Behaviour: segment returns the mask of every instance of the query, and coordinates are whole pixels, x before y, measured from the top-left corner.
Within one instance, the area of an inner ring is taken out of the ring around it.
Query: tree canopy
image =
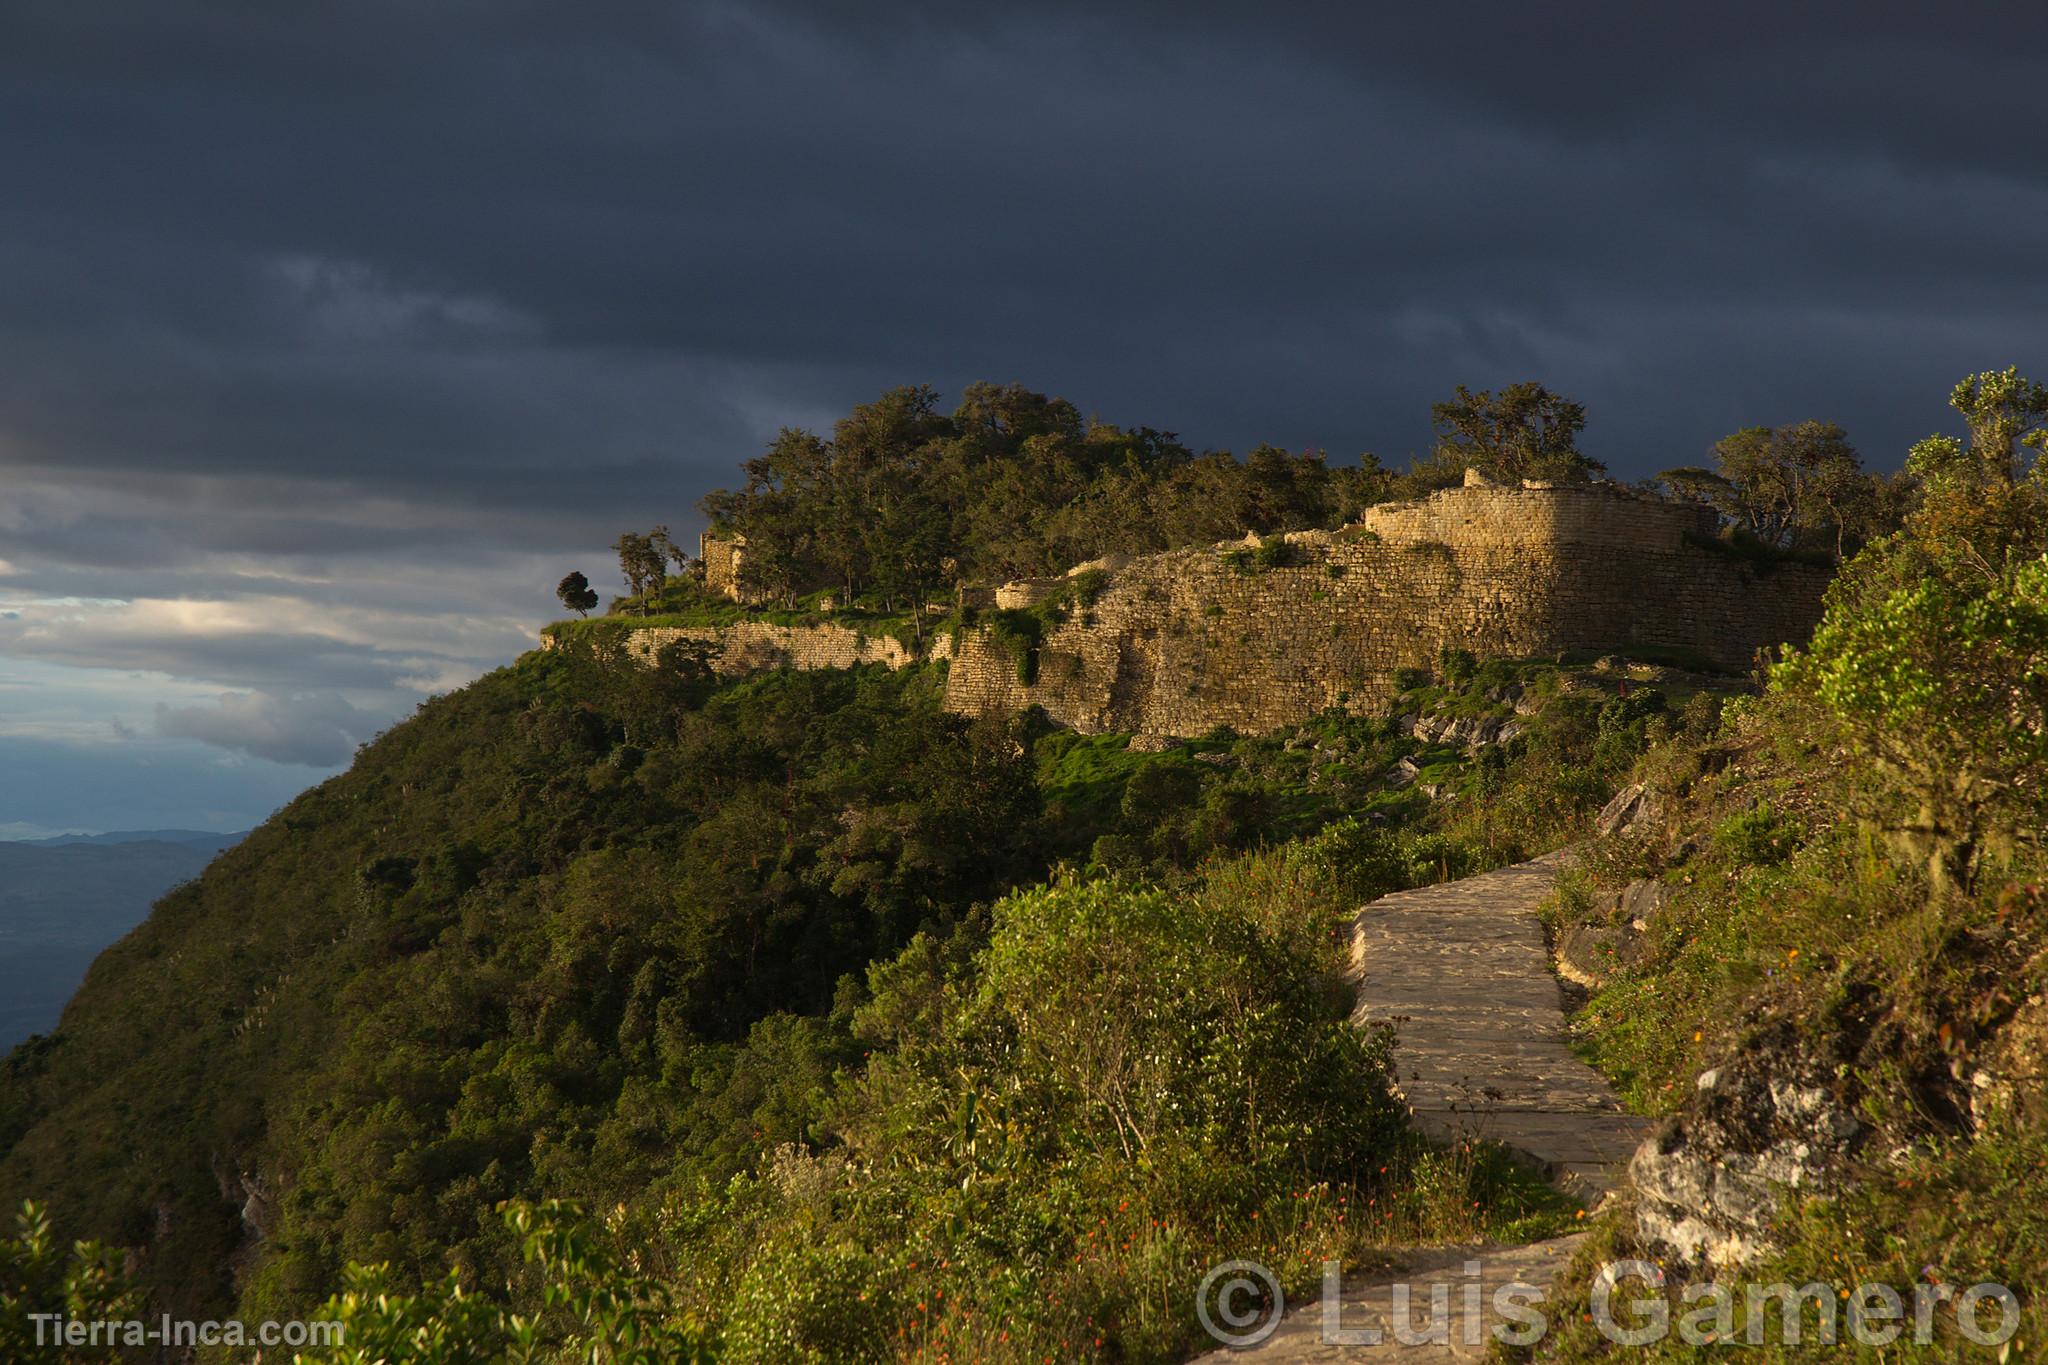
[[[1860,456],[1839,424],[1808,420],[1776,427],[1745,427],[1719,440],[1712,449],[1715,469],[1687,466],[1662,471],[1651,483],[1674,497],[1713,505],[1737,533],[1774,550],[1823,550],[1839,560],[1855,547],[1894,528],[1901,513],[1901,486],[1864,470]]]
[[[580,617],[599,604],[599,595],[590,587],[587,577],[578,570],[564,576],[557,585],[557,596],[566,608],[577,612]]]
[[[1577,449],[1576,441],[1586,422],[1584,406],[1527,380],[1507,386],[1497,393],[1458,386],[1453,399],[1432,405],[1431,414],[1437,441],[1434,457],[1437,467],[1447,474],[1460,474],[1468,467],[1499,481],[1516,482],[1527,479],[1567,482],[1585,481],[1604,473],[1605,466]]]
[[[1085,419],[1072,403],[1015,385],[969,384],[950,414],[929,386],[895,388],[836,422],[829,438],[796,427],[783,430],[763,454],[746,462],[744,484],[705,496],[699,507],[714,526],[746,536],[742,574],[751,589],[774,599],[829,585],[853,600],[869,594],[895,607],[950,593],[957,583],[1053,574],[1103,553],[1133,553],[1286,529],[1340,525],[1386,494],[1390,477],[1372,460],[1360,467],[1331,467],[1319,451],[1293,453],[1262,444],[1241,460],[1225,451],[1197,455],[1168,432]]]

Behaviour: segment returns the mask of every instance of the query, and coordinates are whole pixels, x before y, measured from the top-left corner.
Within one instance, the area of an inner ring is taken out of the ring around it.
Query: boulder
[[[1556,969],[1561,977],[1590,990],[1598,990],[1621,968],[1635,965],[1644,957],[1646,932],[1668,898],[1668,889],[1660,882],[1648,878],[1633,880],[1609,902],[1604,916],[1586,920],[1559,931],[1555,946]]]
[[[1477,746],[1491,745],[1502,741],[1504,731],[1510,723],[1498,716],[1486,715],[1475,719],[1473,743]]]
[[[1669,888],[1662,882],[1652,879],[1636,879],[1627,884],[1617,899],[1617,911],[1637,932],[1647,930],[1650,922],[1662,909],[1669,897]]]
[[[1596,990],[1605,985],[1617,969],[1633,965],[1642,959],[1643,935],[1632,926],[1585,922],[1565,930],[1558,935],[1555,953],[1558,975],[1588,990]]]
[[[1838,1186],[1841,1170],[1867,1132],[1832,1086],[1828,1069],[1801,1053],[1795,1032],[1783,1025],[1750,1042],[1738,1058],[1700,1074],[1686,1108],[1641,1145],[1629,1164],[1629,1177],[1636,1190],[1636,1233],[1644,1244],[1694,1266],[1736,1266],[1774,1251],[1770,1233],[1786,1193],[1828,1193]]]
[[[1596,819],[1596,832],[1607,837],[1634,832],[1654,822],[1660,811],[1660,805],[1645,784],[1636,783],[1623,788],[1600,812]]]

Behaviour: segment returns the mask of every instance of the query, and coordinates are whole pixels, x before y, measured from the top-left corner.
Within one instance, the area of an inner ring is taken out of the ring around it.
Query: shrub
[[[505,1360],[582,1359],[591,1361],[708,1362],[712,1359],[701,1330],[676,1310],[669,1288],[613,1256],[604,1246],[604,1237],[567,1205],[552,1202],[538,1206],[514,1205],[503,1220],[518,1240],[544,1312],[521,1316],[496,1299],[465,1290],[456,1275],[414,1292],[385,1264],[349,1267],[345,1288],[307,1315],[312,1321],[340,1323],[341,1342],[294,1354],[294,1365],[359,1365],[402,1360],[415,1365],[494,1365]]]
[[[1700,740],[1710,738],[1719,728],[1723,706],[1722,698],[1714,693],[1701,691],[1688,698],[1681,708],[1679,714],[1681,732],[1690,739]]]
[[[890,1267],[866,1248],[844,1244],[826,1247],[810,1245],[799,1228],[794,1236],[785,1236],[760,1249],[734,1288],[719,1359],[737,1365],[835,1365],[839,1362],[885,1359],[879,1346],[897,1315]]]
[[[1201,796],[1201,774],[1193,764],[1176,757],[1151,761],[1136,770],[1126,784],[1120,806],[1121,818],[1130,826],[1139,831],[1154,828],[1177,816]]]
[[[1939,565],[1871,552],[1830,594],[1829,610],[1806,651],[1792,653],[1772,673],[1772,687],[1812,698],[1840,737],[1877,764],[1907,806],[1901,814],[1878,813],[1904,851],[1924,860],[1933,881],[1968,883],[1999,830],[2039,829],[2048,808],[2040,773],[2048,768],[2048,554],[1995,570],[1944,575]]]
[[[1110,581],[1110,573],[1101,569],[1088,569],[1069,577],[1064,592],[1074,602],[1084,607],[1093,605]]]
[[[15,1236],[0,1240],[0,1357],[10,1361],[84,1362],[125,1358],[103,1348],[76,1353],[38,1341],[40,1329],[30,1315],[57,1313],[74,1322],[126,1322],[141,1318],[145,1298],[123,1275],[121,1253],[88,1240],[67,1244],[57,1239],[45,1210],[29,1201],[17,1212]]]
[[[1446,647],[1439,651],[1438,660],[1439,674],[1446,684],[1453,687],[1461,687],[1473,678],[1478,665],[1472,651],[1462,648]]]
[[[1018,683],[1027,686],[1033,685],[1037,679],[1040,647],[1046,624],[1044,617],[1030,610],[1007,609],[993,613],[990,628],[991,642],[1014,660]]]
[[[1657,737],[1669,737],[1668,723],[1657,727],[1657,734],[1653,737],[1651,721],[1662,718],[1667,708],[1663,693],[1653,688],[1639,688],[1627,694],[1610,698],[1600,708],[1596,721],[1595,762],[1613,771],[1625,770]]]
[[[1782,862],[1799,846],[1800,831],[1796,822],[1780,814],[1767,801],[1727,817],[1714,830],[1714,842],[1733,859],[1746,865],[1767,866]]]
[[[1260,569],[1271,569],[1285,567],[1293,563],[1295,558],[1294,546],[1281,535],[1264,536],[1252,556],[1253,563]]]
[[[1113,833],[1099,836],[1091,847],[1087,867],[1091,874],[1105,874],[1112,875],[1134,872],[1147,862],[1144,842],[1130,835]]]
[[[1014,895],[999,905],[975,994],[955,1025],[990,1090],[1010,1097],[1009,1115],[1022,1139],[1056,1161],[1090,1155],[1184,1166],[1227,1161],[1234,1181],[1254,1184],[1281,1170],[1331,1173],[1390,1142],[1398,1123],[1385,1091],[1384,1055],[1327,1002],[1323,957],[1263,934],[1251,920],[1209,897],[1189,901],[1160,891],[1068,879]]]

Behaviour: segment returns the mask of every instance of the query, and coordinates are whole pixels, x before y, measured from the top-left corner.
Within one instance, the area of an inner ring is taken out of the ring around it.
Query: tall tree
[[[619,536],[613,547],[619,558],[620,569],[630,597],[643,599],[663,586],[667,577],[667,557],[658,547],[652,535],[628,532]],[[641,605],[642,615],[647,610],[644,599]]]
[[[1942,434],[1918,442],[1908,454],[1905,473],[1914,483],[1911,519],[1921,541],[1942,546],[1974,565],[1976,572],[1997,579],[2007,558],[2048,540],[2048,388],[2008,369],[1975,374],[1957,384],[1949,402],[1964,417],[1969,433],[1968,443]],[[2022,462],[2026,450],[2035,451],[2030,476],[2022,479]]]
[[[1975,487],[2009,485],[2018,477],[2022,450],[2048,451],[2048,387],[2019,375],[2015,366],[2002,371],[1987,371],[1963,379],[1950,394],[1950,405],[1963,415],[1969,431],[1969,445],[1947,436],[1932,436],[1914,446],[1908,457],[1907,471],[1926,482],[1940,481]],[[2043,469],[2038,458],[2035,467],[2037,474]]]
[[[1432,405],[1432,421],[1437,437],[1435,460],[1443,470],[1471,467],[1492,478],[1512,482],[1528,479],[1584,481],[1604,472],[1605,466],[1577,450],[1576,439],[1586,420],[1583,406],[1527,380],[1491,393],[1458,386],[1454,399]]]
[[[1723,511],[1734,504],[1734,490],[1727,479],[1714,471],[1698,466],[1683,466],[1660,472],[1649,481],[1651,488],[1679,501],[1705,504]]]
[[[1772,428],[1750,426],[1724,437],[1713,449],[1719,475],[1702,480],[1703,470],[1674,470],[1658,477],[1670,487],[1686,489],[1719,507],[1735,525],[1774,548],[1825,547],[1841,559],[1851,541],[1865,540],[1886,530],[1889,506],[1876,479],[1863,470],[1859,454],[1836,423],[1809,420]]]
[[[648,533],[649,547],[663,558],[664,566],[672,565],[678,573],[687,573],[690,563],[690,557],[685,549],[673,540],[665,524],[656,526]]]

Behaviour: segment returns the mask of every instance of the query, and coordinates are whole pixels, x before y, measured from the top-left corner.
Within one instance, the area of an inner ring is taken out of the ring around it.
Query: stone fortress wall
[[[1673,651],[1741,672],[1762,647],[1804,639],[1817,621],[1830,569],[1796,562],[1760,568],[1714,546],[1715,514],[1606,485],[1497,487],[1474,481],[1422,501],[1381,505],[1347,531],[1288,533],[1285,567],[1259,568],[1249,554],[1256,541],[1160,553],[1113,565],[1093,601],[1044,633],[1030,683],[989,626],[965,629],[955,647],[946,705],[967,714],[1040,705],[1056,720],[1085,732],[1124,731],[1161,738],[1198,736],[1222,724],[1249,734],[1301,721],[1328,707],[1371,710],[1392,693],[1396,669],[1432,666],[1442,647],[1463,647],[1480,657],[1547,658],[1563,652]],[[1044,598],[1054,583],[1009,584],[1006,605]]]
[[[725,626],[678,627],[650,626],[627,630],[618,648],[626,660],[645,667],[655,666],[663,649],[674,643],[699,643],[711,646],[707,660],[714,673],[724,678],[781,667],[802,670],[851,667],[877,663],[898,669],[921,661],[921,655],[889,635],[870,635],[842,625],[788,626],[749,621]],[[951,638],[942,633],[930,641],[929,657],[945,658],[951,652]],[[542,634],[542,649],[557,648],[555,636]]]
[[[740,581],[740,571],[744,558],[745,540],[743,536],[718,534],[708,530],[699,536],[699,561],[703,568],[705,585],[712,591],[735,601],[743,601],[745,597]]]
[[[1370,712],[1391,695],[1397,669],[1432,666],[1443,647],[1466,648],[1479,657],[1536,658],[1583,652],[1666,651],[1741,672],[1763,647],[1804,639],[1817,621],[1830,568],[1793,561],[1761,566],[1717,546],[1715,513],[1605,484],[1496,486],[1477,478],[1423,500],[1380,505],[1344,531],[1287,533],[1279,564],[1261,565],[1256,539],[1079,565],[1063,579],[1025,580],[996,590],[998,608],[1027,608],[1056,594],[1068,597],[1065,619],[1047,623],[1033,652],[988,617],[932,642],[930,657],[950,660],[946,706],[972,715],[1041,705],[1055,720],[1084,732],[1121,731],[1158,739],[1199,736],[1223,724],[1248,734],[1298,722],[1332,706]],[[917,656],[898,641],[834,625],[786,627],[746,623],[724,628],[648,628],[629,637],[628,653],[647,664],[671,638],[709,639],[720,646],[713,665],[726,675],[761,667],[906,666]]]

